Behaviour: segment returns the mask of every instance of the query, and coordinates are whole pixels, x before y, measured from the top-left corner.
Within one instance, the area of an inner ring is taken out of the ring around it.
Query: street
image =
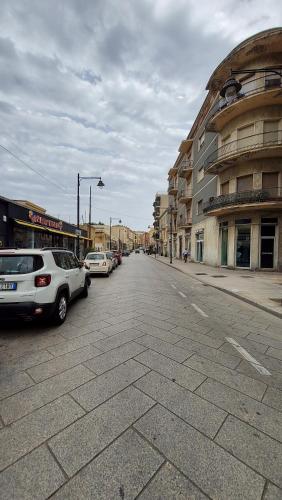
[[[277,500],[282,498],[282,336],[280,319],[169,267],[149,256],[131,254],[109,278],[99,277],[93,279],[88,299],[78,300],[70,308],[67,320],[60,328],[27,324],[0,330],[0,489],[3,500],[15,499],[28,500],[52,498],[58,500],[112,499],[171,500],[198,499]]]

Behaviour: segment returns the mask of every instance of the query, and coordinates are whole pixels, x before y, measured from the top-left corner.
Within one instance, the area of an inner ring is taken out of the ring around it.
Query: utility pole
[[[112,217],[110,217],[110,252],[111,250],[111,233],[112,221]]]
[[[80,175],[78,172],[77,177],[77,243],[76,254],[79,259],[80,253],[80,237],[79,232],[80,234]]]
[[[91,217],[92,201],[92,193],[91,186],[90,184],[89,195],[89,228],[88,235],[90,241],[91,239]]]

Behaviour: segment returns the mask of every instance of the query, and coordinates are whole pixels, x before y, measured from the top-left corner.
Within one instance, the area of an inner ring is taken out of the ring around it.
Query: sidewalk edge
[[[251,300],[242,296],[241,295],[224,288],[218,286],[213,284],[207,283],[201,279],[197,276],[190,273],[182,270],[172,264],[163,261],[155,258],[151,257],[152,260],[155,260],[160,263],[167,266],[172,268],[180,272],[185,275],[189,276],[195,279],[203,284],[214,288],[225,293],[234,297],[242,301],[260,309],[281,319],[282,319],[282,313],[273,310],[268,307]]]

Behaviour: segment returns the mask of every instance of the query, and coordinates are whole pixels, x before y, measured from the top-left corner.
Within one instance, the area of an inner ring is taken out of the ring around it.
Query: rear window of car
[[[104,254],[89,254],[86,256],[86,260],[104,260],[105,258]]]
[[[38,255],[0,255],[0,275],[9,275],[28,274],[36,271],[42,268],[44,264],[42,256]]]
[[[110,252],[109,251],[106,255],[108,259],[109,259],[113,258],[114,254]]]

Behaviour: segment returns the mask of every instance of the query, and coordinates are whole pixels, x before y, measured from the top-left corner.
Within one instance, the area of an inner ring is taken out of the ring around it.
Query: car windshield
[[[86,260],[104,260],[105,257],[104,254],[97,254],[91,253],[93,254],[88,254],[86,258]]]
[[[0,255],[0,275],[9,275],[26,274],[34,272],[42,268],[43,266],[43,258],[39,255]]]

